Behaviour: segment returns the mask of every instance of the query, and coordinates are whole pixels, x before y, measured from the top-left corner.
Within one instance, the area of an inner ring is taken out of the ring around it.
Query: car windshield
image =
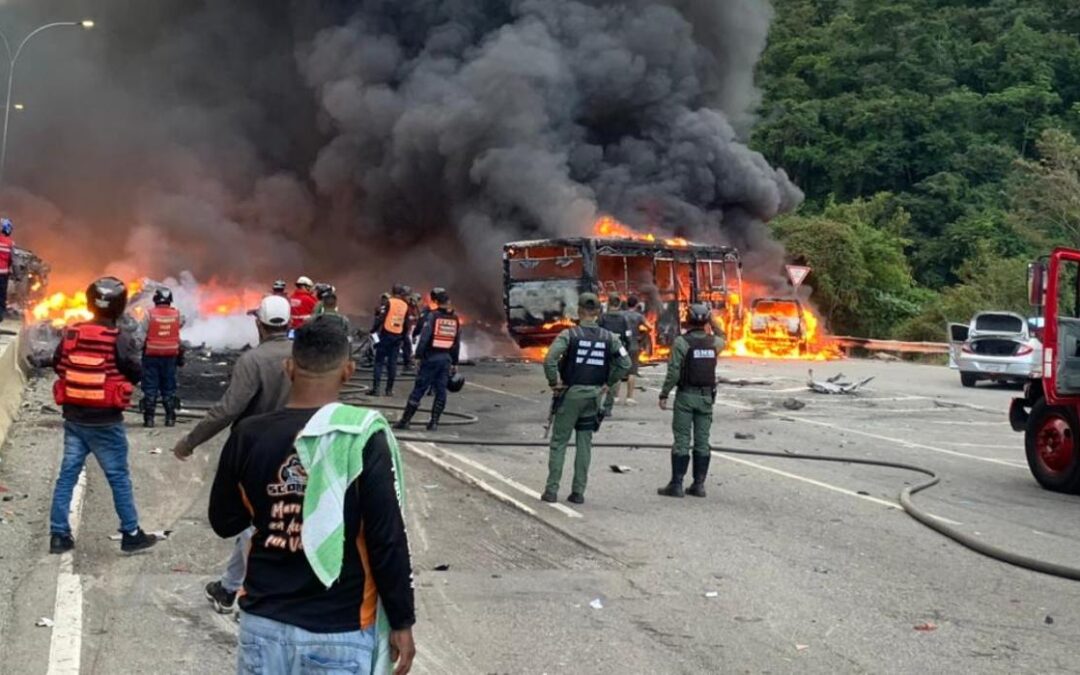
[[[1005,314],[984,314],[978,316],[975,321],[975,330],[978,331],[1004,333],[1023,333],[1024,323],[1019,317]]]

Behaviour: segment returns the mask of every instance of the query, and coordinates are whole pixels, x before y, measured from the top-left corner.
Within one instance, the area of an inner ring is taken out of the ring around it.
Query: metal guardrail
[[[949,343],[923,342],[909,342],[893,340],[882,340],[863,338],[838,336],[831,339],[843,349],[857,348],[872,351],[878,351],[908,353],[939,354],[949,354]]]

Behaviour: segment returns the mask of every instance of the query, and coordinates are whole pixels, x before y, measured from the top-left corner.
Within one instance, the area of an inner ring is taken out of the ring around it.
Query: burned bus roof
[[[504,250],[542,246],[570,246],[579,247],[591,241],[597,249],[607,248],[626,251],[659,253],[683,251],[738,260],[739,252],[736,248],[722,245],[710,245],[690,243],[686,244],[671,244],[659,239],[655,241],[612,237],[571,237],[511,242],[504,245]]]

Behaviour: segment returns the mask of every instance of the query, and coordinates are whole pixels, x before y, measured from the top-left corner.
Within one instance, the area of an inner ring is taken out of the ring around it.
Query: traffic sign
[[[786,269],[790,280],[796,290],[798,289],[811,271],[811,267],[805,266],[787,265]]]

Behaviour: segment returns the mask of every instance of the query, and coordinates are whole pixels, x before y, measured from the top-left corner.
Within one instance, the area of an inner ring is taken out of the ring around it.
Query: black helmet
[[[687,320],[688,324],[694,326],[704,326],[711,322],[711,310],[709,306],[703,303],[696,303],[690,305],[688,309]]]
[[[397,283],[392,286],[391,292],[393,296],[399,297],[405,295],[409,294],[409,288],[406,284]]]
[[[314,292],[317,298],[321,300],[325,295],[333,291],[333,287],[327,283],[317,283],[314,287]]]
[[[449,392],[456,393],[461,391],[465,384],[465,377],[459,373],[455,373],[449,380],[447,384],[447,389]]]
[[[102,277],[90,284],[86,292],[88,310],[96,317],[111,320],[117,320],[122,316],[127,305],[127,289],[124,283],[120,279],[113,277]]]
[[[153,303],[156,305],[171,305],[173,301],[173,295],[170,289],[164,287],[160,287],[155,290],[153,297]]]
[[[283,293],[287,290],[287,285],[286,281],[280,279],[273,282],[272,291],[275,293]]]
[[[448,292],[445,288],[439,287],[435,287],[430,292],[430,299],[438,304],[444,304],[450,302],[450,297]]]

